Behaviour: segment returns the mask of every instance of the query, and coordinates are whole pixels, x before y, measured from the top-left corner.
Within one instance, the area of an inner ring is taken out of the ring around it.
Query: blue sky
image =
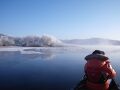
[[[85,38],[98,37],[105,38],[116,39],[120,40],[120,0],[0,0],[0,33],[6,34],[14,36],[18,36],[35,35],[49,34],[57,37],[61,39],[66,39]]]

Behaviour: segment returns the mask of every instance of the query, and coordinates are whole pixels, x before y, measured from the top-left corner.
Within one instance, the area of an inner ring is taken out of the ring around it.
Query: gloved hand
[[[106,62],[105,60],[105,63],[102,68],[102,71],[106,73],[106,76],[107,74],[109,78],[112,78],[116,76],[116,72],[115,71],[112,67],[110,63],[111,62],[107,60]]]

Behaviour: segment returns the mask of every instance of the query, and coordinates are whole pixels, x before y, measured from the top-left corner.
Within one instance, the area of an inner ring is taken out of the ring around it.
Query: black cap
[[[105,57],[105,52],[100,50],[97,50],[93,51],[93,53],[89,55],[86,56],[85,59],[86,60],[96,59],[104,61],[109,59],[106,55]]]
[[[100,54],[105,55],[105,52],[100,50],[96,50],[91,54]]]

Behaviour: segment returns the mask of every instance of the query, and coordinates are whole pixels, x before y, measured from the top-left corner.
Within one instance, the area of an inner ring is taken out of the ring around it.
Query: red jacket
[[[94,59],[92,60],[88,60],[86,64],[85,65],[85,72],[87,76],[88,81],[87,82],[87,87],[91,90],[108,90],[109,86],[109,82],[108,79],[112,78],[116,76],[116,72],[115,71],[110,64],[111,63],[107,60],[108,61],[102,61]],[[103,78],[103,76],[106,80],[103,81],[106,81],[101,83],[101,78]]]

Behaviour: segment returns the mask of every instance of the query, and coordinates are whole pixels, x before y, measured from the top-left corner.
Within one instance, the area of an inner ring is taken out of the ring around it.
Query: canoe
[[[75,90],[88,90],[85,86],[85,84],[87,80],[85,79],[82,80],[78,83],[74,89]],[[120,90],[120,88],[118,84],[116,83],[114,79],[113,78],[110,84],[110,89],[108,90]]]

